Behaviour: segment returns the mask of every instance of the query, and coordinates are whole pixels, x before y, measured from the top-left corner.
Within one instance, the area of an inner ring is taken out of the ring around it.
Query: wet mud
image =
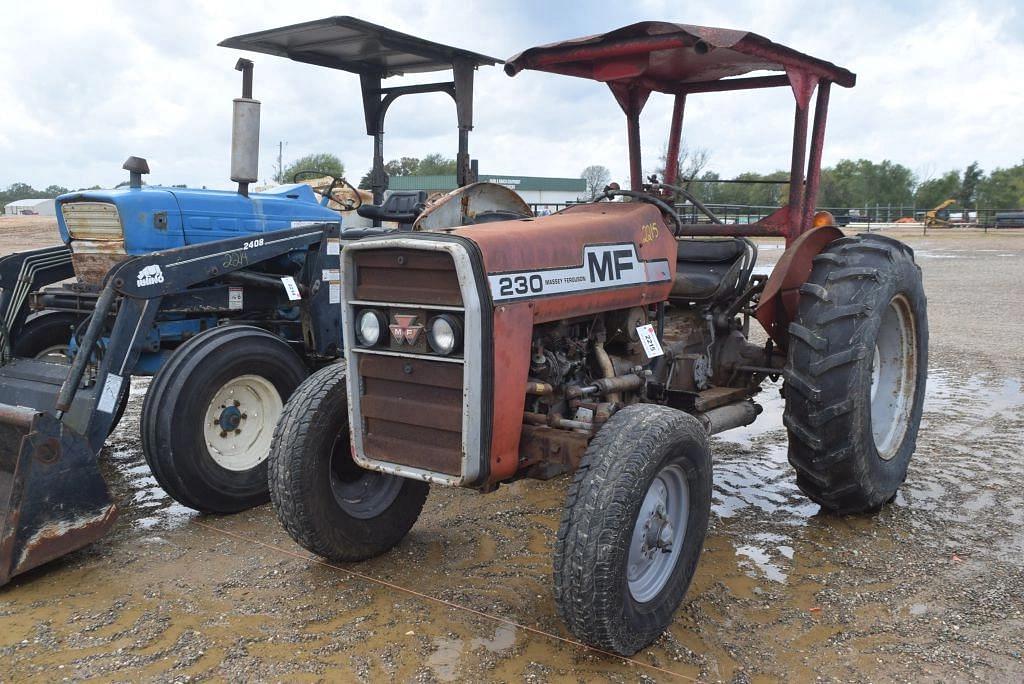
[[[134,382],[129,410],[101,456],[102,469],[123,511],[113,533],[95,545],[22,576],[0,590],[0,680],[192,681],[210,679],[261,681],[719,681],[1020,681],[1024,676],[1024,381],[1019,305],[1009,301],[1005,282],[1020,280],[1024,238],[907,238],[919,250],[930,304],[932,355],[925,414],[909,476],[893,504],[871,517],[837,517],[824,514],[797,490],[787,458],[779,385],[767,385],[759,400],[766,410],[754,425],[714,438],[715,484],[710,532],[696,578],[669,631],[629,662],[577,646],[555,612],[550,558],[568,480],[515,483],[489,495],[434,487],[418,524],[401,545],[381,558],[357,565],[331,567],[311,557],[285,535],[268,505],[235,516],[201,516],[170,501],[149,473],[138,441],[138,414],[146,382]],[[968,250],[953,258],[933,257],[951,248]]]

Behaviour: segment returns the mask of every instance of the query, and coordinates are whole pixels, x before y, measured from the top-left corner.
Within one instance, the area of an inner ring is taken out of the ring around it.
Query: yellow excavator
[[[947,199],[934,208],[925,212],[924,219],[925,228],[952,228],[952,223],[946,218],[940,217],[939,213],[956,202],[956,199]]]

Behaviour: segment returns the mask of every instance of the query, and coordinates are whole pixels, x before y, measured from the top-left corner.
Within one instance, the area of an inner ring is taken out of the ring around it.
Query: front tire
[[[362,469],[352,460],[348,426],[346,368],[345,363],[336,363],[317,371],[298,388],[286,407],[275,432],[269,460],[269,482],[272,503],[284,528],[297,543],[313,553],[337,562],[362,561],[384,553],[399,543],[413,526],[423,508],[429,489],[429,483]]]
[[[686,413],[662,406],[638,404],[617,411],[592,441],[571,484],[556,543],[554,563],[555,597],[558,610],[574,634],[586,643],[628,657],[653,641],[668,627],[694,576],[708,526],[712,486],[711,458],[705,431],[697,420]]]
[[[304,363],[285,341],[262,329],[250,326],[234,325],[210,329],[178,347],[154,377],[143,404],[141,421],[143,449],[147,461],[160,486],[177,501],[195,510],[212,513],[234,513],[266,502],[269,498],[266,461],[274,429],[286,401],[308,373]]]
[[[928,358],[927,306],[919,267],[915,264],[911,248],[885,236],[867,234],[835,240],[815,260],[809,280],[801,287],[798,315],[789,327],[790,339],[786,370],[784,422],[789,435],[789,459],[797,473],[797,485],[808,497],[830,512],[845,514],[873,512],[892,499],[906,477],[923,410]]]

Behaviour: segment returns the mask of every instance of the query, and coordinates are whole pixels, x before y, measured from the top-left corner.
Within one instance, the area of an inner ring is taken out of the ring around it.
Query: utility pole
[[[288,143],[284,141],[279,141],[278,147],[277,164],[277,170],[275,175],[279,183],[285,180],[281,177],[283,172],[283,147]]]

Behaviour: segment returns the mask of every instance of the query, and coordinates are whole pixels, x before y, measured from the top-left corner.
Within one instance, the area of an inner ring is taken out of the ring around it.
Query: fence
[[[909,206],[877,205],[860,207],[822,207],[833,215],[840,226],[851,224],[865,225],[869,227],[888,225],[895,223],[925,223],[926,214],[933,210]],[[935,212],[940,226],[957,226],[977,228],[1024,228],[1024,209],[1009,210],[976,208],[964,210],[943,210]],[[762,219],[778,210],[779,206],[734,205],[728,204],[705,204],[709,209],[726,224],[750,224]],[[678,216],[683,223],[707,223],[711,220],[690,203],[674,205]],[[536,215],[546,215],[563,209],[570,205],[565,203],[537,203],[529,205]]]

